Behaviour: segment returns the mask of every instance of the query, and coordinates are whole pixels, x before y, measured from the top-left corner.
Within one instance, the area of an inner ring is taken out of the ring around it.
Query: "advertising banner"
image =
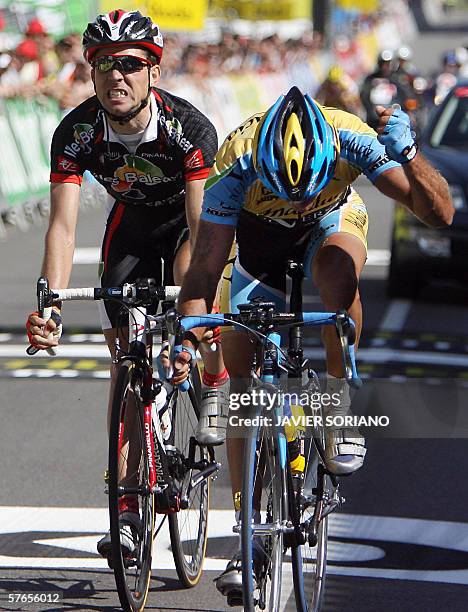
[[[15,0],[15,2],[0,2],[1,9],[5,19],[5,31],[15,33],[25,29],[27,22],[34,17],[40,19],[49,33],[57,37],[73,32],[82,32],[89,21],[95,17],[99,3],[94,0]]]
[[[0,150],[0,191],[2,196],[1,209],[5,210],[24,203],[30,200],[37,200],[45,196],[49,189],[49,152],[52,135],[60,120],[60,113],[56,102],[50,99],[46,99],[40,103],[19,98],[3,100],[0,116],[0,139],[2,143]]]
[[[163,33],[167,31],[190,31],[202,29],[207,12],[208,0],[192,0],[188,2],[185,0],[171,0],[170,2],[159,0],[139,0],[135,1],[125,2],[125,10],[138,10],[144,14],[150,16],[161,29]],[[100,12],[108,12],[116,8],[116,3],[112,0],[100,0]]]
[[[377,11],[379,4],[379,0],[336,0],[336,6],[345,10],[349,10],[366,13],[372,13]]]
[[[240,19],[253,20],[285,20],[301,18],[311,18],[311,0],[248,0],[244,1],[234,0],[213,0],[212,5],[213,7],[235,15]]]
[[[15,140],[7,119],[2,111],[0,114],[0,138],[2,145],[0,148],[0,188],[2,195],[2,211],[18,204],[22,204],[28,199],[29,193],[29,187],[26,172]]]

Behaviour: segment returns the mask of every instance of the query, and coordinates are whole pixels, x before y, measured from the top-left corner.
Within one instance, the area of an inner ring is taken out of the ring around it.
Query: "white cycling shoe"
[[[326,434],[325,453],[325,461],[327,469],[332,473],[339,476],[353,473],[362,467],[366,452],[364,436],[362,437],[357,428],[347,428],[341,429],[327,428]]]
[[[137,513],[129,512],[124,512],[119,516],[120,530],[120,538],[123,557],[130,557],[135,553],[138,547],[139,540],[142,534],[142,526],[140,517]],[[110,531],[97,543],[97,550],[100,555],[109,560],[112,558],[112,548]]]
[[[202,383],[201,390],[200,416],[195,435],[197,442],[202,445],[209,446],[215,446],[223,444],[226,438],[226,433],[229,409],[229,395],[230,383],[229,378],[224,384],[217,387],[208,386]]]
[[[224,570],[215,580],[217,590],[224,596],[227,597],[227,603],[229,607],[243,606],[242,577],[242,571],[241,552],[237,551]],[[263,547],[258,538],[255,539],[258,540],[257,545],[254,544],[253,551],[253,571],[254,591],[257,587],[256,580],[256,576],[261,569],[264,560],[265,554]]]
[[[345,379],[327,375],[326,393],[333,399],[333,404],[324,410],[325,416],[340,419],[341,423],[327,426],[325,433],[325,461],[327,469],[332,473],[339,476],[345,476],[353,473],[362,467],[366,453],[365,440],[356,427],[346,427],[345,417],[352,416],[350,392],[349,387]]]

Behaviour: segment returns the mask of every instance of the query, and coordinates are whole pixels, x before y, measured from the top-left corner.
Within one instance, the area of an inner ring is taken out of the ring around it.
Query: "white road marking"
[[[434,348],[436,348],[438,350],[446,351],[450,350],[451,345],[449,342],[445,341],[438,341],[434,343]]]
[[[453,353],[446,354],[432,351],[416,351],[376,347],[372,348],[359,348],[359,358],[361,362],[374,363],[385,363],[391,361],[400,361],[406,363],[429,364],[464,367],[468,367],[468,355]],[[84,346],[63,344],[59,346],[57,358],[84,358],[109,359],[108,348],[104,345]],[[53,358],[44,353],[38,353],[33,356],[26,356],[25,345],[1,345],[0,350],[0,358],[12,358],[23,357],[31,360],[31,366],[35,365],[33,360],[49,358],[53,364]],[[306,340],[305,345],[306,357],[320,359],[324,358],[324,349],[309,347]]]
[[[98,264],[100,260],[100,248],[96,247],[80,247],[75,249],[73,260],[74,264]],[[366,266],[388,266],[390,259],[390,251],[387,249],[369,249],[366,264]]]
[[[404,543],[435,547],[468,553],[468,523],[462,523],[403,518],[344,514],[337,513],[330,516],[329,532],[331,537],[339,541],[330,542],[328,572],[332,574],[371,577],[376,578],[427,581],[468,585],[468,570],[425,570],[399,569],[368,567],[370,561],[384,557],[384,550],[378,546],[372,545],[372,541]],[[108,528],[108,510],[103,508],[7,507],[0,507],[0,535],[5,534],[43,531],[53,534],[83,533],[78,537],[39,539],[35,542],[47,546],[55,546],[85,553],[94,553],[96,542]],[[53,557],[28,557],[10,556],[3,554],[0,558],[0,567],[49,568],[77,569],[82,568],[107,569],[107,562],[97,557],[81,558]],[[221,539],[232,536],[233,511],[228,510],[211,510],[209,518],[209,537]],[[153,565],[155,569],[174,569],[168,531],[164,525],[157,539]],[[205,570],[222,571],[227,560],[206,558]],[[290,566],[285,567],[285,596],[288,592]],[[339,543],[340,539],[363,540],[358,545],[346,542]],[[335,564],[344,561],[348,564],[345,568]],[[360,567],[358,563],[366,561],[366,567]],[[406,561],[402,555],[402,565]]]
[[[366,266],[388,266],[390,261],[390,250],[386,249],[369,249],[367,258],[366,262]]]
[[[359,363],[386,363],[392,361],[415,364],[455,366],[458,367],[468,367],[468,355],[458,354],[447,354],[436,352],[404,351],[406,350],[383,348],[359,348]],[[323,349],[305,347],[305,356],[309,358],[321,359],[325,358]]]
[[[396,299],[391,301],[384,314],[380,327],[380,331],[389,331],[398,332],[402,330],[412,305],[410,300]]]
[[[73,345],[63,344],[58,347],[57,352],[57,356],[61,358],[66,357],[109,358],[108,346],[103,343],[100,345]],[[30,356],[26,355],[26,344],[24,345],[0,345],[0,357],[24,357],[33,360],[40,358],[47,358],[54,359],[54,357],[50,357],[45,351],[40,351],[34,355]],[[31,365],[33,365],[33,361],[31,361]]]
[[[405,348],[409,349],[417,347],[419,345],[419,341],[416,339],[408,338],[410,339],[403,339],[402,342],[402,346]]]

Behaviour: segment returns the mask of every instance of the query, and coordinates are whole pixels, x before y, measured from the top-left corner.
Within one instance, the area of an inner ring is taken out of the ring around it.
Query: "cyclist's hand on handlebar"
[[[219,326],[214,328],[207,328],[205,331],[201,340],[202,343],[210,345],[219,343],[221,336],[221,329]]]
[[[174,360],[174,364],[173,375],[171,382],[175,385],[179,385],[183,383],[188,378],[192,365],[192,356],[187,350],[183,350],[177,354]]]
[[[30,314],[26,323],[26,328],[29,342],[34,348],[41,349],[46,349],[57,346],[62,332],[62,319],[60,313],[53,308],[51,317],[47,320],[40,317],[37,311]]]

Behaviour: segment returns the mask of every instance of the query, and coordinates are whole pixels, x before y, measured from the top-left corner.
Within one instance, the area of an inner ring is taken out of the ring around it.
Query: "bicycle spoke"
[[[271,611],[277,610],[280,602],[283,553],[283,533],[284,503],[283,498],[284,492],[281,468],[279,464],[279,448],[276,446],[278,442],[270,428],[257,428],[253,429],[252,436],[245,441],[244,459],[245,471],[241,500],[241,538],[244,610],[250,611],[259,609]],[[255,532],[252,523],[253,510],[259,507],[263,498],[266,510],[265,519]]]
[[[301,612],[318,612],[321,608],[324,593],[325,583],[327,552],[328,520],[327,512],[333,495],[333,488],[329,477],[324,473],[319,463],[315,445],[309,440],[306,456],[306,471],[304,487],[300,500],[300,523],[307,526],[304,535],[306,539],[305,544],[293,546],[291,551],[293,578],[297,609]]]
[[[135,390],[134,373],[135,366],[131,361],[120,364],[114,393],[109,438],[109,505],[111,528],[112,562],[119,598],[123,609],[133,612],[143,610],[148,592],[151,570],[151,555],[154,514],[153,496],[149,492],[149,465],[146,453],[143,407]],[[120,510],[122,496],[132,490],[132,497],[137,504],[141,525],[141,530],[136,541],[131,532],[136,548],[133,553],[124,554],[123,550],[128,550],[122,536],[120,517]]]
[[[195,393],[184,393],[176,391],[172,400],[172,419],[174,447],[184,467],[182,477],[178,482],[181,494],[181,509],[176,513],[169,515],[169,523],[173,556],[179,578],[184,586],[189,587],[196,585],[200,578],[205,554],[207,538],[207,525],[209,506],[210,477],[204,477],[196,487],[189,486],[193,478],[200,472],[189,464],[191,441],[194,437],[198,419],[197,397]],[[194,462],[208,461],[208,449],[195,446]],[[199,388],[198,369],[193,369],[192,374],[192,383],[195,389]]]

